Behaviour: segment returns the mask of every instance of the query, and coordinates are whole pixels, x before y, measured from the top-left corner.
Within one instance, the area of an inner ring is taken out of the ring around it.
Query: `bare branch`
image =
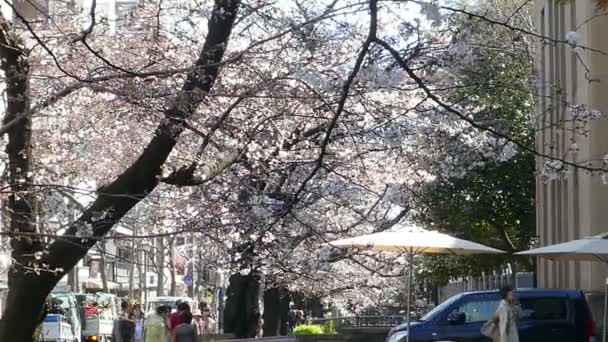
[[[426,95],[430,99],[447,112],[456,116],[460,119],[469,124],[473,128],[490,133],[497,137],[514,144],[521,149],[543,158],[558,161],[568,166],[571,166],[589,171],[606,171],[604,168],[578,164],[567,160],[561,157],[555,157],[545,153],[537,151],[533,148],[491,127],[482,125],[470,117],[456,109],[452,106],[446,103],[430,89],[428,85],[410,68],[407,61],[403,59],[397,50],[393,48],[390,44],[380,39],[375,39],[375,42],[389,52],[399,65],[407,74],[420,88]]]

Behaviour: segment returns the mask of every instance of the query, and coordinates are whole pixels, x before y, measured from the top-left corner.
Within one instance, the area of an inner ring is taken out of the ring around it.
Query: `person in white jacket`
[[[519,342],[519,338],[517,326],[517,321],[523,316],[521,308],[518,304],[512,288],[507,286],[500,289],[500,294],[502,299],[498,307],[494,316],[498,328],[497,333],[493,339],[496,342]]]

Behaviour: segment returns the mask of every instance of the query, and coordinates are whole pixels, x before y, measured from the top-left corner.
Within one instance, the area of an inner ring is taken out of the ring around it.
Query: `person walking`
[[[192,324],[196,330],[197,336],[207,335],[209,333],[208,326],[203,317],[201,310],[195,310],[193,313],[193,319]]]
[[[289,306],[288,317],[288,326],[289,332],[293,332],[293,331],[297,325],[297,311],[293,302],[290,302]]]
[[[212,334],[217,332],[217,326],[216,322],[211,315],[211,312],[209,308],[204,309],[206,310],[202,310],[202,318],[205,323],[207,334]]]
[[[190,312],[190,307],[188,303],[186,302],[182,302],[180,301],[177,305],[177,311],[170,314],[169,317],[169,326],[172,332],[179,324],[183,323],[181,320],[183,311],[184,312]]]
[[[191,312],[188,310],[181,312],[181,323],[175,327],[172,333],[172,337],[171,342],[197,342],[198,336],[197,338],[196,328],[192,325],[192,321],[193,317]]]
[[[144,319],[144,316],[140,305],[136,304],[133,308],[132,318],[134,322],[134,339],[133,337],[134,342],[143,342]]]
[[[126,300],[121,303],[121,313],[118,320],[114,322],[114,326],[112,336],[112,342],[134,342],[135,325],[132,319],[132,307],[130,303]]]
[[[170,331],[167,322],[167,317],[170,312],[171,308],[168,306],[160,306],[156,308],[155,313],[151,314],[144,322],[144,342],[169,342],[170,335]]]
[[[512,288],[507,286],[500,290],[501,301],[493,317],[486,323],[482,329],[484,335],[492,338],[493,342],[519,342],[519,337],[517,327],[517,321],[523,316],[521,308],[517,303],[517,300]]]

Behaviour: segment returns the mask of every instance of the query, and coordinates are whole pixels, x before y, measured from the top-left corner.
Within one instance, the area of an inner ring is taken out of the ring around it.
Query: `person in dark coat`
[[[133,342],[135,333],[135,323],[132,319],[131,314],[132,308],[131,304],[124,300],[121,305],[122,311],[120,315],[118,320],[114,322],[114,327],[112,335],[112,342]]]

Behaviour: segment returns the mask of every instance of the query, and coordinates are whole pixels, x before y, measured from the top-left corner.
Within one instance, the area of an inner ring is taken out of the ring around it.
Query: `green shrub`
[[[312,324],[308,325],[301,325],[294,328],[293,333],[294,335],[311,334],[324,334],[324,326],[322,325],[315,325]]]

